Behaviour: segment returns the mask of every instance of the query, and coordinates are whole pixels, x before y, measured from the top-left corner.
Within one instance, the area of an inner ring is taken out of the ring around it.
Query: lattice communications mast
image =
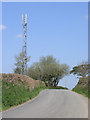
[[[22,74],[27,74],[27,15],[26,13],[24,17],[22,14],[22,26],[23,36],[23,40],[24,46],[23,44],[22,51],[24,56],[23,65],[23,69]]]

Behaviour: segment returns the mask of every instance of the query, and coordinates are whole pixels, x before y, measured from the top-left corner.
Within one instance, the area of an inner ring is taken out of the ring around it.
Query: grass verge
[[[75,92],[76,92],[85,96],[86,97],[90,98],[90,93],[89,95],[90,91],[89,93],[90,89],[90,88],[89,88],[85,86],[86,87],[82,86],[84,87],[80,86],[76,86],[76,87],[71,90]]]
[[[68,90],[69,89],[61,86],[57,86],[55,87],[48,87],[48,89],[64,89]]]
[[[18,84],[12,83],[14,82],[9,82],[2,80],[2,111],[6,110],[14,106],[16,106],[25,102],[35,97],[39,94],[41,90],[48,89],[68,89],[60,86],[54,87],[46,87],[42,85],[42,82],[39,87],[36,87],[32,90],[30,90],[28,86],[27,87],[26,83],[19,81],[18,80]]]
[[[15,83],[6,82],[2,80],[2,110],[4,110],[8,109],[13,106],[16,106],[25,102],[33,98],[38,95],[40,91],[46,88],[44,85],[43,87],[41,83],[40,85],[37,89],[37,87],[32,90],[30,90],[28,86],[24,83],[23,82],[19,82],[19,84],[17,85],[13,84]]]

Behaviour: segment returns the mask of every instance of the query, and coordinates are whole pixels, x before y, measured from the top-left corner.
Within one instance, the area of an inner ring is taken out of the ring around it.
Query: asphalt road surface
[[[2,115],[3,118],[88,118],[88,100],[85,96],[84,98],[83,96],[69,90],[64,90],[52,89],[48,89],[46,90],[42,90],[44,91],[40,92],[39,96],[35,98],[34,99],[27,102],[14,108],[12,108],[8,110],[3,112]]]

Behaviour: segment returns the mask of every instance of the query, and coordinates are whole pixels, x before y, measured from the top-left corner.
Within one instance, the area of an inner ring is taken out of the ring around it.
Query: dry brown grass
[[[81,86],[85,87],[83,86],[88,86],[89,79],[90,77],[82,77],[84,78],[80,78],[79,81],[77,85]]]
[[[40,81],[39,80],[35,80],[26,75],[16,74],[0,74],[0,79],[2,79],[7,82],[13,82],[14,84],[18,84],[18,81],[24,82],[28,85],[30,89],[34,89],[34,87],[38,87],[40,85]],[[42,84],[44,85],[43,81]]]

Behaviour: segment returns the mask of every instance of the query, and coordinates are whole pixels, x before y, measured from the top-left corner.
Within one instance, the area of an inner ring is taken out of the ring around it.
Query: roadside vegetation
[[[90,76],[88,76],[88,73],[90,69],[90,65],[86,62],[83,63],[77,66],[73,67],[73,69],[69,72],[72,74],[77,75],[77,78],[79,78],[79,81],[78,84],[71,90],[74,91],[85,96],[86,97],[90,98],[90,87],[89,83],[90,79]]]
[[[89,84],[89,81],[90,77],[88,76],[89,77],[79,78],[79,82],[78,83],[75,87],[76,88],[71,89],[74,91],[85,96],[86,97],[90,98],[90,88],[88,82]]]
[[[46,87],[49,89],[64,89],[68,90],[69,89],[61,86],[56,86],[58,87]]]
[[[2,80],[2,110],[6,110],[12,107],[16,106],[25,102],[37,96],[40,92],[41,91],[45,89],[68,89],[60,86],[54,87],[46,87],[41,81],[40,83],[37,87],[36,85],[33,89],[29,89],[32,87],[28,86],[28,85],[25,81],[23,82],[20,80],[18,80],[14,81],[14,77],[11,76],[15,76],[15,74],[13,75],[10,74],[6,76],[10,76],[5,79],[5,74],[2,76],[4,76],[4,80]],[[18,75],[19,79],[21,79],[20,76],[19,77]],[[10,79],[12,78],[13,80]]]
[[[36,80],[39,80],[44,82],[46,86],[50,87],[54,87],[58,86],[59,81],[65,76],[69,74],[69,66],[66,64],[60,64],[58,60],[52,56],[49,55],[44,57],[44,56],[41,57],[39,61],[40,62],[37,62],[33,63],[29,68],[28,66],[27,74],[24,67],[25,65],[25,55],[22,51],[18,56],[15,56],[16,62],[14,65],[15,65],[14,72],[15,73],[21,74],[25,74]],[[30,58],[30,57],[31,56],[27,57],[27,62],[29,62]]]
[[[19,81],[17,86],[16,84],[11,82],[7,82],[3,80],[2,81],[2,91],[3,89],[2,94],[2,110],[5,110],[10,108],[10,107],[18,105],[23,103],[33,98],[38,95],[40,91],[46,89],[46,87],[41,84],[40,85],[39,87],[36,87],[32,90],[31,91],[27,85],[25,85],[27,84]]]
[[[61,79],[65,76],[69,74],[69,66],[65,64],[60,64],[58,60],[52,56],[47,56],[45,57],[43,56],[41,57],[39,62],[36,62],[28,68],[27,75],[36,80],[39,80],[44,82],[46,86],[51,87],[49,86],[53,87],[56,87]],[[16,67],[14,69],[14,73],[23,74],[25,73],[24,68],[25,62],[25,58],[24,58],[25,56],[23,52],[21,53],[17,56],[15,56],[16,61],[15,65]],[[27,59],[28,63],[30,59],[30,58],[29,56]]]
[[[40,61],[33,64],[28,70],[28,76],[32,77],[34,79],[39,80],[44,82],[47,87],[57,87],[58,85],[58,84],[63,77],[69,74],[69,66],[65,64],[60,64],[58,60],[52,56],[45,56],[47,57],[42,56],[40,59]]]
[[[25,58],[24,60],[25,55],[22,53],[19,54],[19,55],[15,57],[16,61],[14,71],[15,74],[3,74],[2,83],[2,110],[5,110],[23,103],[35,97],[39,94],[41,90],[48,89],[68,89],[60,86],[58,86],[58,84],[63,77],[69,74],[69,66],[65,64],[61,64],[52,56],[41,57],[39,62],[34,63],[34,64],[29,67],[26,76],[25,73],[24,68],[25,62]],[[86,64],[85,65],[75,66],[71,72],[70,70],[70,73],[78,76],[83,77],[85,78],[88,72],[87,69],[88,68]],[[86,86],[81,85],[82,86],[78,85],[72,90],[76,92],[77,92],[86,96],[88,96],[88,90]],[[27,61],[29,61],[30,57],[29,58],[28,56]],[[80,79],[79,84],[80,84],[80,81],[84,81]],[[85,73],[83,72],[86,71]]]
[[[76,92],[85,96],[86,97],[90,98],[90,94],[88,94],[88,87],[84,87],[76,86],[76,87],[71,90],[75,92]]]

